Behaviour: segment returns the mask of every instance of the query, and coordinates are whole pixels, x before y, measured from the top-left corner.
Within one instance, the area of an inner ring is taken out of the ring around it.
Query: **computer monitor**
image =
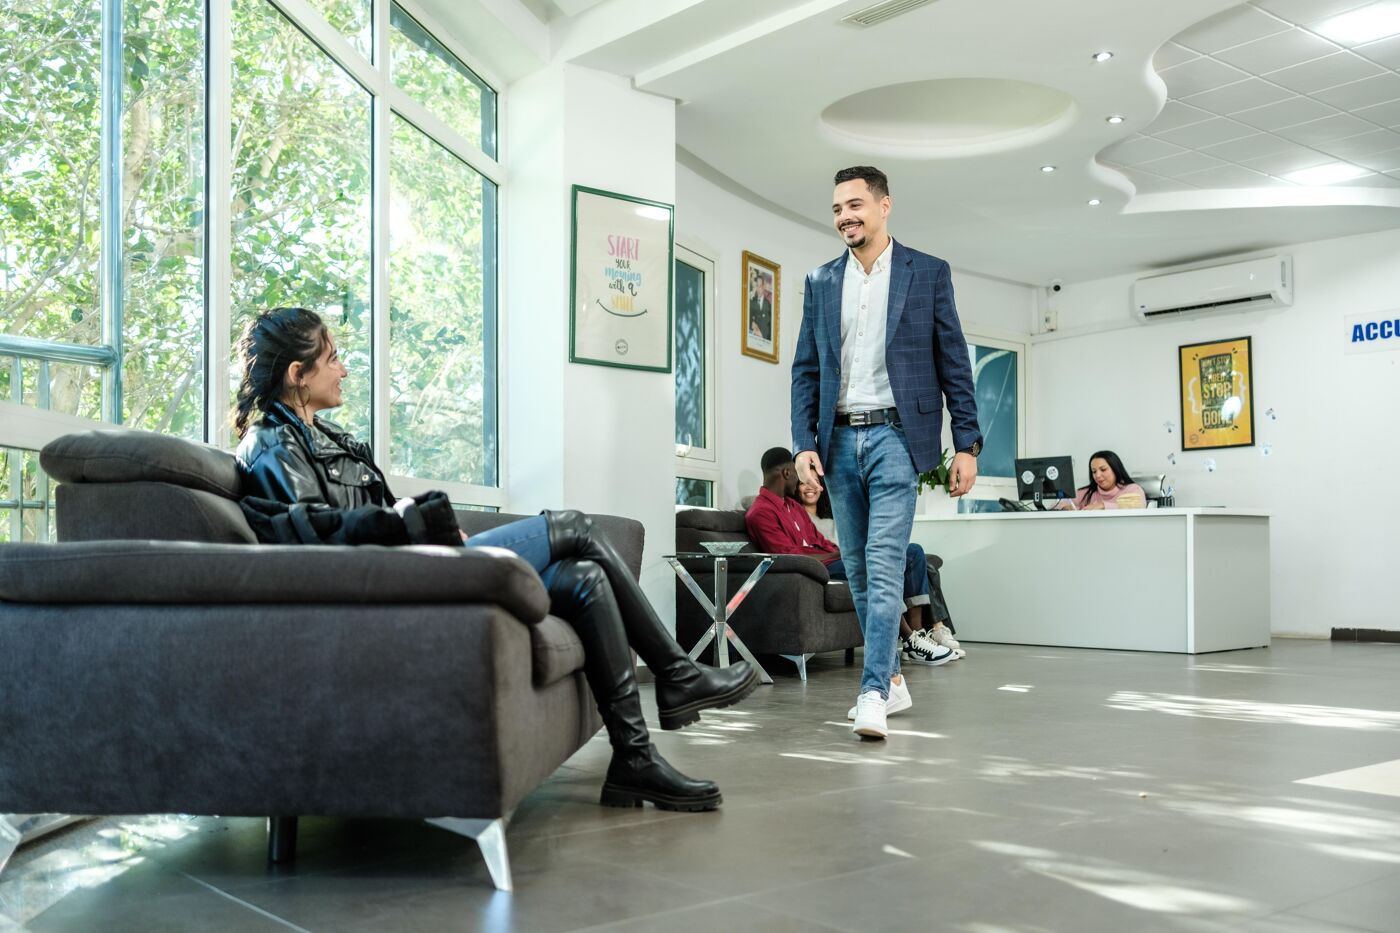
[[[1073,477],[1072,457],[1067,456],[1019,458],[1014,461],[1019,499],[1034,501],[1037,508],[1045,508],[1043,501],[1049,499],[1052,503],[1062,499],[1073,499],[1076,493]]]

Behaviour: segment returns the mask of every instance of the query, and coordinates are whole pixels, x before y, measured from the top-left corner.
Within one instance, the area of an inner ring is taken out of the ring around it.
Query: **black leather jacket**
[[[380,469],[373,462],[369,448],[333,423],[316,418],[314,426],[308,426],[288,407],[278,401],[265,413],[263,419],[248,430],[235,453],[243,484],[243,494],[284,503],[322,503],[342,510],[370,506],[392,506],[395,500]]]

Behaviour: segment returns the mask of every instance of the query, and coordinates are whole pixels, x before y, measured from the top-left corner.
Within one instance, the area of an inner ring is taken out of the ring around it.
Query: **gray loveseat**
[[[602,726],[582,675],[583,649],[569,625],[548,615],[548,598],[534,571],[513,554],[450,548],[311,547],[257,545],[237,505],[239,483],[232,455],[173,438],[141,432],[93,431],[62,437],[46,447],[40,461],[57,486],[58,544],[0,544],[0,813],[120,814],[169,812],[269,817],[271,857],[292,855],[297,815],[422,818],[478,839],[497,887],[510,887],[504,823],[521,800]],[[637,574],[644,530],[636,521],[595,515]],[[517,517],[464,510],[458,518],[470,533]],[[15,843],[0,838],[0,868]]]
[[[854,649],[864,643],[848,586],[842,581],[832,581],[822,563],[808,556],[780,555],[737,610],[729,623],[753,653],[780,655],[796,663],[800,678],[806,680],[806,660],[815,654],[844,649],[847,662],[853,661]],[[748,541],[743,511],[711,509],[682,509],[676,515],[677,552],[700,552],[702,541]],[[677,638],[686,647],[696,644],[713,622],[685,587],[676,587]],[[729,559],[726,599],[734,597],[758,561],[741,553]],[[715,578],[712,559],[685,558],[681,560],[705,594],[714,594]]]

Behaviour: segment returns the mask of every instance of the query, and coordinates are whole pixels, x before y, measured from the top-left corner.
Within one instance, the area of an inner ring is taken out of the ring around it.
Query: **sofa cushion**
[[[839,612],[854,612],[853,598],[848,584],[844,581],[830,581],[824,587],[824,609],[828,612],[834,613]]]
[[[538,687],[547,686],[581,669],[584,664],[584,648],[577,634],[571,626],[554,616],[547,616],[537,624],[530,627],[533,668],[533,682]]]
[[[687,509],[676,512],[676,527],[706,531],[736,533],[742,536],[747,534],[743,511],[734,510],[700,509]],[[722,538],[718,540],[731,540],[728,538]]]
[[[223,495],[168,483],[139,481],[116,483],[60,483],[55,490],[58,539],[65,542],[125,539],[187,541],[215,543],[256,544],[257,539],[237,502]]]
[[[520,557],[497,548],[264,545],[256,546],[160,541],[99,541],[77,543],[0,545],[0,601],[59,604],[180,604],[396,604],[483,603],[499,605],[524,623],[538,623],[548,611],[549,598],[536,572]]]
[[[137,430],[95,429],[62,436],[44,446],[40,456],[41,466],[50,477],[66,483],[113,483],[143,481],[172,483],[236,499],[241,497],[241,485],[234,458],[230,453],[172,436]]]

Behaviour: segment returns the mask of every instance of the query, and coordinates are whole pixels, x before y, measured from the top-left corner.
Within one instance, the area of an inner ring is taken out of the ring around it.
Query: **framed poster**
[[[741,349],[743,354],[776,364],[778,360],[780,266],[748,251],[742,253],[742,338]]]
[[[572,189],[572,223],[569,362],[664,372],[672,371],[673,205],[576,185]]]
[[[1254,445],[1251,337],[1180,346],[1179,351],[1179,380],[1183,451],[1248,446]]]

